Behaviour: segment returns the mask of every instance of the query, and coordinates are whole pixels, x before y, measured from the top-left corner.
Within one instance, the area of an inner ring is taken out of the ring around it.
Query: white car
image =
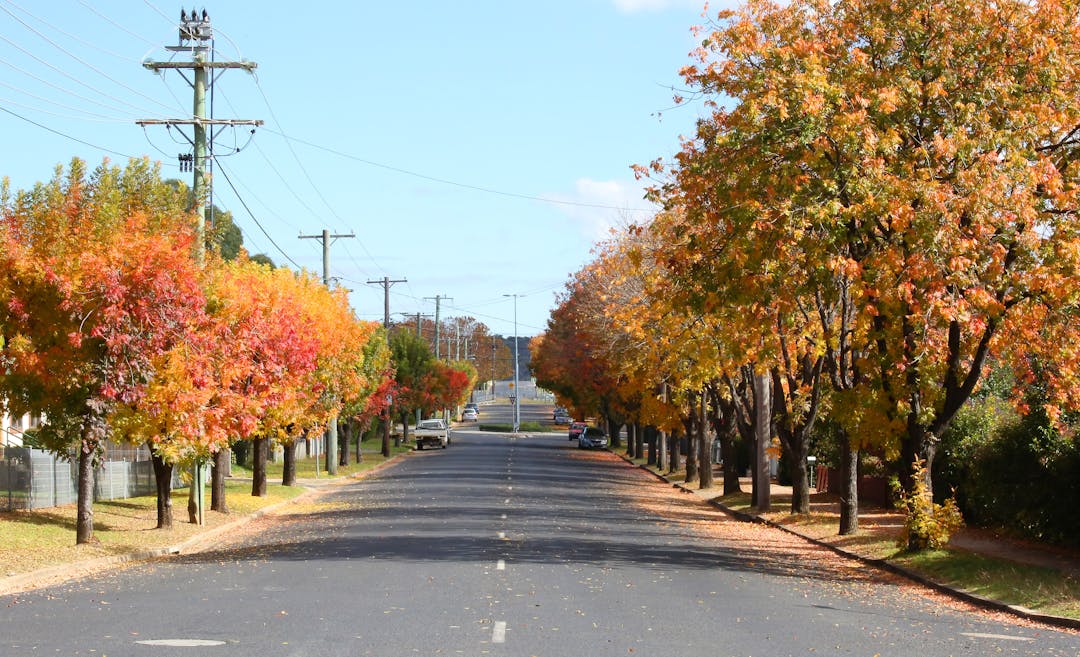
[[[461,420],[464,422],[468,422],[470,421],[474,422],[478,420],[478,414],[476,410],[470,408],[466,408],[461,415]]]

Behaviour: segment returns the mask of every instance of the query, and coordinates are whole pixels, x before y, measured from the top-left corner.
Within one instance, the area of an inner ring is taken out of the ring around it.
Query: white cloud
[[[557,207],[578,224],[584,237],[593,242],[609,239],[612,229],[621,229],[634,222],[646,222],[656,210],[656,206],[644,200],[644,186],[637,180],[620,180],[598,181],[587,178],[580,178],[575,183],[575,191],[571,194],[548,194],[546,197],[565,202]]]
[[[679,8],[702,9],[704,5],[704,0],[613,0],[614,5],[620,12],[627,13],[634,13],[652,11],[661,11],[673,8]]]

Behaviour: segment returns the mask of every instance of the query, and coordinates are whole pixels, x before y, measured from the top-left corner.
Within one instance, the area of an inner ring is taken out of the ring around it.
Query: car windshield
[[[594,438],[603,437],[604,433],[602,429],[594,427],[589,427],[584,430],[584,435],[590,438]]]
[[[418,428],[423,429],[439,429],[443,428],[442,420],[426,420],[421,422],[418,426]]]

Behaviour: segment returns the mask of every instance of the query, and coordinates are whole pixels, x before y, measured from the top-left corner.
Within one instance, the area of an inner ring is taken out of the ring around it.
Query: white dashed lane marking
[[[225,641],[215,640],[193,639],[156,639],[154,640],[144,640],[134,641],[138,644],[151,646],[172,647],[204,647],[225,645]]]
[[[972,638],[978,638],[1000,640],[1020,641],[1027,642],[1034,641],[1034,638],[995,634],[973,633],[962,632],[961,635]]]
[[[502,621],[497,621],[494,625],[492,637],[492,643],[504,643],[506,634],[506,622]]]
[[[500,571],[504,571],[506,568],[505,560],[501,559],[499,559],[496,566],[496,570]]]

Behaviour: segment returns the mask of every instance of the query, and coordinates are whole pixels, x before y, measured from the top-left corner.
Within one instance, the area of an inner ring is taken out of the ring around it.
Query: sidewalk
[[[714,470],[714,487],[701,491],[695,483],[685,484],[682,472],[671,474],[657,472],[655,468],[629,461],[623,454],[616,454],[630,465],[635,465],[663,481],[741,520],[766,524],[867,564],[893,572],[952,596],[983,607],[1009,613],[1025,619],[1080,630],[1080,618],[1045,614],[952,586],[901,563],[895,544],[901,533],[904,517],[901,511],[872,507],[860,507],[858,534],[851,536],[839,536],[839,502],[835,495],[812,493],[810,518],[790,514],[792,487],[775,484],[771,485],[771,511],[761,514],[749,506],[750,478],[739,479],[743,495],[723,497],[723,473]],[[986,530],[965,527],[954,535],[947,548],[952,551],[969,553],[1007,564],[1020,564],[1058,571],[1060,579],[1080,579],[1080,551],[1002,537]]]

